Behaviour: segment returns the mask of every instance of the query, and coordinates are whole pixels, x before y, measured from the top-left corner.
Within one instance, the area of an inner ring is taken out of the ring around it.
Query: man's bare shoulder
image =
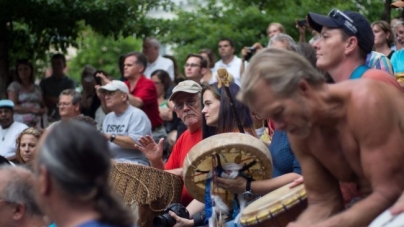
[[[370,69],[366,71],[362,77],[362,79],[369,79],[387,84],[390,86],[394,87],[401,92],[403,92],[403,89],[393,76],[384,71],[375,69]]]
[[[370,79],[362,78],[362,79],[346,81],[338,84],[339,89],[349,94],[347,97],[349,99],[347,103],[353,104],[352,108],[362,108],[369,105],[382,103],[382,105],[389,105],[389,102],[396,97],[402,96],[402,93],[396,89],[392,88],[391,85]]]
[[[348,81],[345,89],[347,89],[349,94],[347,97],[347,118],[353,125],[357,124],[369,122],[369,124],[382,119],[385,121],[393,121],[397,119],[402,105],[404,108],[404,99],[403,95],[399,90],[394,88],[390,85],[370,79],[361,78],[361,79],[353,81]]]

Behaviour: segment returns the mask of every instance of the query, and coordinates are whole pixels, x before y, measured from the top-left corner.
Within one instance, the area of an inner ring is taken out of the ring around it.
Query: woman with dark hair
[[[374,45],[375,51],[383,54],[389,58],[390,60],[392,56],[394,52],[395,51],[391,49],[391,47],[394,43],[394,35],[392,30],[390,26],[387,22],[383,21],[376,21],[371,24],[374,36]]]
[[[176,123],[179,119],[176,116],[172,109],[168,108],[168,102],[167,95],[172,89],[174,84],[168,74],[165,70],[157,70],[151,73],[151,80],[153,80],[156,86],[157,90],[159,108],[159,112],[160,116],[163,121],[167,134],[167,140],[165,140],[164,149],[167,153],[173,146],[176,140],[177,136]]]
[[[9,85],[7,90],[9,99],[13,101],[15,106],[14,109],[14,120],[25,124],[32,127],[38,126],[39,127],[46,127],[46,125],[41,125],[41,118],[46,112],[45,106],[43,101],[42,94],[40,87],[34,83],[35,80],[34,71],[32,63],[27,60],[18,60],[16,66],[16,73],[17,75],[16,80]]]
[[[34,159],[36,151],[36,148],[38,144],[40,138],[43,132],[43,130],[31,127],[30,127],[21,132],[19,136],[17,137],[16,142],[16,146],[17,148],[16,153],[16,157],[17,161],[21,164],[25,164],[30,168],[32,167],[32,163]]]
[[[133,226],[133,218],[129,209],[119,202],[112,193],[108,182],[111,166],[111,155],[108,149],[108,143],[104,136],[96,130],[93,126],[77,121],[70,121],[66,122],[62,122],[54,127],[48,132],[44,136],[39,147],[37,157],[34,164],[36,197],[38,204],[43,212],[58,226],[97,227],[126,227]]]
[[[96,70],[93,66],[89,65],[85,65],[82,70],[81,77],[82,91],[81,112],[83,115],[88,116],[92,118],[95,118],[95,114],[97,109],[101,106],[101,102],[99,98],[96,93],[95,87],[97,84],[96,77],[95,76]]]
[[[204,116],[202,119],[203,131],[203,139],[207,138],[213,135],[229,132],[239,132],[238,127],[238,123],[230,103],[230,100],[225,91],[223,85],[220,89],[217,82],[206,87],[202,91],[202,97],[203,107],[202,112]],[[240,120],[245,132],[253,136],[257,137],[253,124],[251,113],[248,107],[236,100],[234,104],[237,110]],[[239,92],[240,88],[236,83],[229,83],[229,90],[233,98],[234,99],[235,95]]]
[[[212,76],[212,70],[210,69],[214,68],[216,60],[216,57],[212,50],[208,49],[203,49],[199,51],[199,54],[207,61],[208,65],[206,72],[203,76],[201,80],[201,84],[206,85],[208,85],[213,81]]]

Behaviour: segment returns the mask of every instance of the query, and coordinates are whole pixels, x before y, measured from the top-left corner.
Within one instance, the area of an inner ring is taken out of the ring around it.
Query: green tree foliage
[[[166,8],[171,6],[170,0],[20,0],[16,1],[6,0],[0,0],[0,93],[4,93],[7,75],[9,65],[14,63],[17,58],[26,58],[34,60],[41,59],[46,59],[46,53],[50,48],[57,51],[66,51],[67,47],[72,46],[77,46],[77,40],[78,36],[85,26],[90,26],[95,32],[105,36],[112,36],[117,37],[120,35],[125,36],[136,34],[140,37],[149,34],[149,26],[155,24],[152,20],[149,24],[146,14],[150,9],[158,7]]]
[[[161,37],[162,41],[173,45],[175,54],[178,60],[180,65],[184,62],[186,55],[190,53],[196,52],[204,48],[209,48],[217,52],[217,43],[220,38],[225,37],[233,39],[236,44],[236,54],[240,53],[241,48],[245,46],[250,46],[256,42],[266,45],[268,41],[266,33],[267,26],[272,22],[278,22],[284,25],[287,33],[297,40],[299,36],[297,28],[295,26],[295,19],[304,19],[308,12],[315,12],[323,14],[327,14],[332,8],[337,8],[343,10],[359,11],[371,21],[380,20],[381,15],[383,14],[384,6],[383,0],[285,0],[281,1],[275,0],[224,0],[220,1],[210,0],[205,4],[199,5],[195,11],[191,12],[185,12],[179,9],[177,12],[178,17],[173,20],[168,20],[159,24],[156,36]]]
[[[120,78],[120,74],[118,64],[118,58],[119,56],[132,51],[140,51],[142,43],[143,42],[132,37],[123,38],[121,35],[116,39],[113,37],[104,37],[89,30],[82,34],[84,35],[79,40],[79,46],[77,54],[72,60],[68,62],[69,71],[69,75],[79,82],[83,66],[87,64],[91,65],[98,70],[103,70],[110,75],[116,78]]]

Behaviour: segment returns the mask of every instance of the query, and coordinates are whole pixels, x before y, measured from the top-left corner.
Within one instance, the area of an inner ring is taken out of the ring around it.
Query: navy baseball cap
[[[353,36],[357,37],[359,47],[364,50],[367,55],[372,51],[374,44],[374,35],[370,23],[360,13],[349,11],[341,11],[337,9],[332,9],[327,16],[318,14],[312,12],[308,13],[308,22],[310,26],[316,31],[320,33],[323,26],[330,28],[339,28],[345,31],[349,36]]]

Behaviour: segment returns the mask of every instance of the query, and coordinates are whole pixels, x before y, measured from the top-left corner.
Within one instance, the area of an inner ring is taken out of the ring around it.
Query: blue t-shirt
[[[291,149],[289,141],[286,132],[278,130],[275,130],[273,135],[269,149],[271,153],[273,164],[273,178],[292,172],[296,173],[301,174],[301,169],[300,165],[298,161],[295,157]]]

